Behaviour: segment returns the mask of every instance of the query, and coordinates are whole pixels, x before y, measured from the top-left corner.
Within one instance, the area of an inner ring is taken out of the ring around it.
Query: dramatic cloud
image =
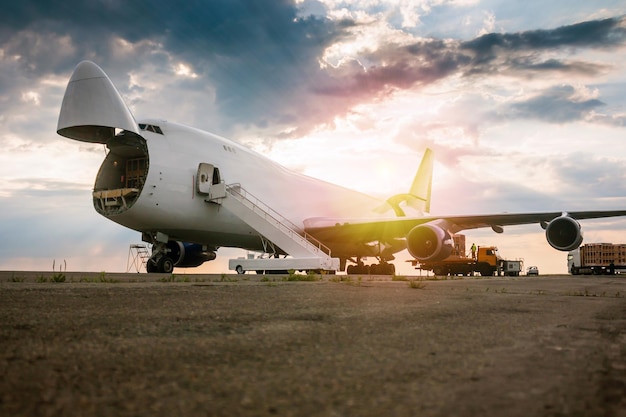
[[[58,241],[84,242],[91,253],[121,258],[101,242],[124,249],[133,234],[95,215],[88,193],[105,150],[100,146],[75,143],[55,135],[58,112],[65,86],[74,66],[83,59],[93,60],[107,72],[137,117],[159,117],[178,121],[234,138],[295,169],[378,195],[403,191],[426,145],[436,150],[437,162],[434,207],[445,212],[559,209],[563,205],[592,208],[621,204],[625,158],[626,94],[626,5],[617,1],[573,5],[568,1],[518,3],[501,1],[451,0],[392,1],[306,0],[288,1],[222,0],[176,4],[163,1],[71,0],[56,4],[41,0],[7,2],[0,17],[0,197],[3,207],[0,217],[0,232],[13,243],[0,246],[0,267],[16,257],[26,262],[29,245],[39,257],[59,257],[73,246]]]
[[[595,111],[606,104],[596,98],[578,98],[576,89],[571,86],[565,85],[553,87],[537,96],[531,98],[511,105],[512,117],[529,118],[534,118],[553,123],[563,123],[585,119]]]

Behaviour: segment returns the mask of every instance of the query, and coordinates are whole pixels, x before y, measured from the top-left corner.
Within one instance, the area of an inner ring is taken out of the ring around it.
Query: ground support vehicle
[[[509,276],[519,276],[523,266],[523,261],[519,260],[503,260],[498,253],[497,247],[493,246],[479,246],[474,256],[468,256],[464,254],[464,249],[458,250],[465,247],[464,235],[455,235],[455,253],[441,261],[423,262],[412,261],[413,265],[418,269],[431,271],[436,275],[465,275],[469,276],[478,273],[482,276],[504,275]]]
[[[502,275],[509,276],[519,276],[523,268],[523,261],[519,260],[500,260],[500,270]]]
[[[626,244],[598,243],[591,243],[583,245],[576,249],[568,253],[567,261],[568,263],[568,272],[574,275],[584,274],[593,275],[621,273],[626,273]]]

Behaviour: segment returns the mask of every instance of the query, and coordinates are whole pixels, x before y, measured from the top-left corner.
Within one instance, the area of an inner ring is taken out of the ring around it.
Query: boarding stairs
[[[131,271],[131,269],[135,269],[136,272],[139,273],[141,268],[146,269],[147,262],[150,257],[150,253],[148,247],[144,244],[131,244],[129,247],[129,251],[127,261],[127,267],[126,271],[127,273]]]
[[[262,239],[265,239],[288,254],[292,258],[265,258],[266,270],[273,269],[308,269],[313,265],[317,265],[321,270],[339,270],[339,259],[331,257],[331,250],[312,236],[305,232],[299,233],[297,227],[291,222],[237,184],[227,185],[223,182],[211,185],[205,201],[214,204],[219,204],[231,212],[259,233]],[[260,259],[256,259],[257,265]],[[258,269],[258,266],[251,269]]]

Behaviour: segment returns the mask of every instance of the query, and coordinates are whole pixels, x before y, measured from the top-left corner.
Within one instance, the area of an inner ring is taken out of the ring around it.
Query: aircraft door
[[[197,193],[207,195],[211,192],[210,191],[212,185],[216,185],[221,183],[221,180],[218,168],[211,164],[205,163],[199,163],[198,170],[196,179],[196,183]]]

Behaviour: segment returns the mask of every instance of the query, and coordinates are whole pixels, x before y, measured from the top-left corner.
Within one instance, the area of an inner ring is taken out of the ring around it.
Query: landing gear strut
[[[159,242],[154,242],[152,249],[152,254],[146,265],[146,269],[148,273],[163,273],[172,274],[174,267],[174,262],[169,255],[169,251],[166,244]]]

